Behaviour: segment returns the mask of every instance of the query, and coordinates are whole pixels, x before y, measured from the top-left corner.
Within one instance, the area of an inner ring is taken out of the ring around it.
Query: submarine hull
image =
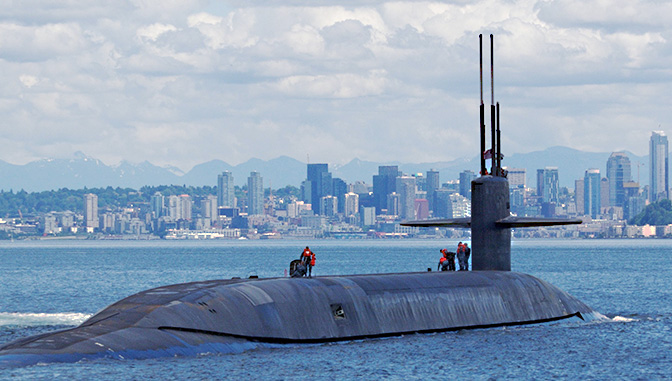
[[[506,271],[476,271],[472,272],[440,272],[337,276],[313,278],[286,278],[217,280],[165,286],[141,292],[114,303],[75,328],[22,339],[0,347],[0,366],[18,366],[51,362],[70,362],[99,358],[134,359],[205,353],[234,353],[256,348],[291,343],[315,343],[455,330],[539,323],[575,317],[590,321],[601,316],[585,304],[551,284],[529,275]]]

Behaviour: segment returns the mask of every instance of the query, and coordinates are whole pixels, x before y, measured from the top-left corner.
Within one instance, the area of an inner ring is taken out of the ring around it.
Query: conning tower
[[[517,217],[510,214],[509,189],[506,170],[501,167],[501,133],[499,119],[499,102],[494,102],[494,36],[490,34],[491,97],[490,116],[491,124],[490,133],[491,147],[486,150],[485,106],[483,100],[483,58],[482,35],[479,35],[480,69],[480,158],[480,176],[471,182],[472,199],[471,204],[471,218],[465,218],[410,221],[402,222],[403,226],[434,227],[456,227],[471,228],[472,238],[472,270],[488,270],[511,271],[511,228],[576,224],[582,223],[581,219],[561,219]],[[486,167],[486,159],[491,159],[490,172]]]

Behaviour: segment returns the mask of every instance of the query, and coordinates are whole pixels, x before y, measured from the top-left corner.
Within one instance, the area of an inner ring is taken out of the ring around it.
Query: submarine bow
[[[577,299],[548,283],[529,275],[512,272],[421,273],[340,276],[313,278],[280,278],[212,281],[181,284],[151,289],[126,298],[110,306],[75,328],[24,339],[0,347],[0,364],[4,366],[19,366],[52,362],[70,362],[99,358],[135,359],[179,355],[193,355],[206,352],[235,353],[254,348],[292,343],[316,343],[465,329],[539,323],[569,318],[593,319],[600,316]]]

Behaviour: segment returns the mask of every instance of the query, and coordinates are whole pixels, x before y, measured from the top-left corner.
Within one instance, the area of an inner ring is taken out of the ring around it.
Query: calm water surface
[[[289,345],[232,355],[207,354],[197,357],[182,357],[145,360],[102,360],[72,364],[53,364],[16,369],[0,369],[0,378],[27,379],[75,378],[120,379],[202,379],[225,378],[284,379],[306,378],[343,379],[364,378],[409,379],[430,378],[505,379],[509,378],[664,379],[672,375],[672,240],[607,240],[551,241],[514,241],[512,251],[512,267],[516,271],[532,274],[561,288],[613,320],[599,323],[564,323],[464,331],[318,345]],[[0,344],[30,335],[73,326],[115,301],[151,287],[200,280],[250,276],[271,277],[283,276],[289,262],[298,256],[303,246],[309,245],[317,255],[316,275],[423,271],[430,267],[435,270],[442,247],[454,248],[456,241],[396,241],[307,241],[119,242],[92,241],[0,242]]]

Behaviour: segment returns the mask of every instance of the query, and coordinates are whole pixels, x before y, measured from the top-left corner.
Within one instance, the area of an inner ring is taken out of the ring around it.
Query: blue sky
[[[41,158],[67,158],[79,150],[112,165],[123,160],[176,166],[184,170],[216,158],[235,165],[253,157],[269,159],[285,155],[304,161],[344,164],[354,158],[375,161],[431,162],[475,156],[478,149],[478,106],[479,102],[478,33],[495,35],[495,100],[500,102],[504,153],[530,152],[557,145],[595,152],[626,150],[645,155],[651,130],[669,131],[672,114],[671,3],[659,1],[568,1],[502,0],[428,2],[340,1],[273,1],[119,0],[114,2],[25,0],[12,2],[0,10],[0,159],[17,165]],[[489,105],[489,71],[486,67],[485,100]]]

